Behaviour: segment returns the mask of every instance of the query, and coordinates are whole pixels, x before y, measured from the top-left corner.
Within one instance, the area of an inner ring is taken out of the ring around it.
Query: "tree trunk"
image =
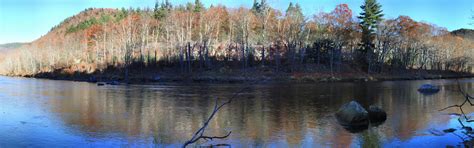
[[[261,58],[261,64],[263,68],[265,65],[265,46],[262,47]]]
[[[190,73],[191,73],[191,47],[190,42],[188,42],[187,51],[187,69],[188,67],[187,72]]]

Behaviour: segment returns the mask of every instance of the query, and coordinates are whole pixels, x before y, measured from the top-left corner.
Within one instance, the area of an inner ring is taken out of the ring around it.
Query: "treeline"
[[[363,11],[357,18],[347,4],[341,4],[329,13],[321,12],[312,16],[304,16],[299,4],[290,3],[284,12],[270,7],[265,0],[255,1],[251,8],[230,8],[220,5],[211,5],[208,9],[198,0],[193,3],[174,6],[167,0],[156,4],[154,8],[90,9],[68,19],[52,29],[48,34],[1,60],[1,74],[10,75],[29,75],[63,69],[67,72],[84,72],[91,73],[113,67],[124,69],[124,75],[128,78],[129,68],[136,64],[156,68],[169,67],[183,73],[210,70],[223,67],[246,70],[263,67],[278,72],[289,72],[304,71],[337,73],[355,69],[369,73],[379,73],[411,69],[434,70],[445,70],[463,72],[472,72],[474,48],[473,41],[454,36],[444,28],[432,24],[415,21],[406,15],[391,19],[384,19],[380,5],[373,0],[368,0],[362,5]],[[378,16],[373,19],[372,13]]]

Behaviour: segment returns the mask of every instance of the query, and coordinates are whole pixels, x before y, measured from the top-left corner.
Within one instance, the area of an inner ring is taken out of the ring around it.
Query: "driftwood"
[[[195,133],[192,138],[184,143],[183,148],[187,146],[196,142],[201,139],[207,140],[220,139],[224,139],[228,137],[232,133],[231,131],[225,135],[223,136],[205,136],[204,133],[209,123],[218,111],[224,106],[232,102],[232,100],[243,92],[250,88],[250,86],[247,86],[242,89],[234,94],[234,95],[225,102],[219,105],[219,98],[216,98],[215,105],[213,111],[209,117],[204,123],[202,127],[197,131]],[[213,145],[216,146],[231,146],[227,144],[219,144],[217,145]]]

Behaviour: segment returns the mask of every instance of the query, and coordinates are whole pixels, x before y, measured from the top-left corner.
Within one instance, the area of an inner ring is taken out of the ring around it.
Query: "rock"
[[[367,111],[368,111],[369,119],[370,123],[374,125],[379,125],[379,124],[384,122],[387,118],[387,115],[385,111],[379,107],[375,106],[376,105],[371,105]]]
[[[96,83],[97,81],[97,79],[96,78],[92,76],[93,77],[88,77],[90,78],[86,81],[92,83]]]
[[[104,86],[106,84],[103,82],[99,82],[98,81],[97,86]]]
[[[113,80],[115,81],[110,81],[106,82],[106,84],[111,85],[120,85],[120,82]]]
[[[439,92],[440,88],[437,86],[436,86],[429,84],[424,84],[420,86],[418,90],[420,93],[427,94],[434,94],[438,92]]]
[[[472,128],[468,126],[464,126],[463,129],[469,132],[471,132],[473,129]]]
[[[443,132],[447,133],[451,133],[457,130],[453,128],[451,128],[443,130]]]
[[[348,103],[341,106],[337,113],[335,114],[338,121],[342,126],[351,127],[367,127],[369,123],[368,113],[359,103],[355,101],[352,101]]]

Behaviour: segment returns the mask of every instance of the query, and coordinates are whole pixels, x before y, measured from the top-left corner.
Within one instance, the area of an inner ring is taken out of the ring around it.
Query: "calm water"
[[[415,146],[436,147],[459,144],[461,140],[453,134],[447,134],[443,136],[435,136],[429,133],[434,130],[442,130],[447,127],[460,127],[455,116],[436,111],[446,106],[461,102],[463,98],[456,91],[456,82],[452,80],[433,80],[431,81],[404,81],[357,83],[278,84],[263,84],[254,86],[220,111],[206,130],[207,135],[223,135],[232,130],[231,136],[227,139],[207,142],[203,144],[227,143],[237,147],[360,147],[368,146],[397,147]],[[216,98],[227,98],[244,86],[239,84],[186,84],[111,86],[103,86],[82,82],[58,81],[18,78],[0,77],[0,147],[28,146],[33,147],[79,147],[90,146],[94,147],[113,146],[179,146],[199,128],[212,109]],[[366,106],[373,104],[379,105],[388,112],[388,120],[383,124],[360,133],[350,133],[338,125],[333,115],[339,106],[353,99]],[[441,86],[442,90],[438,94],[425,96],[416,91],[417,87],[425,82]],[[462,86],[474,93],[474,79],[462,79]],[[473,109],[465,108],[470,113]]]

